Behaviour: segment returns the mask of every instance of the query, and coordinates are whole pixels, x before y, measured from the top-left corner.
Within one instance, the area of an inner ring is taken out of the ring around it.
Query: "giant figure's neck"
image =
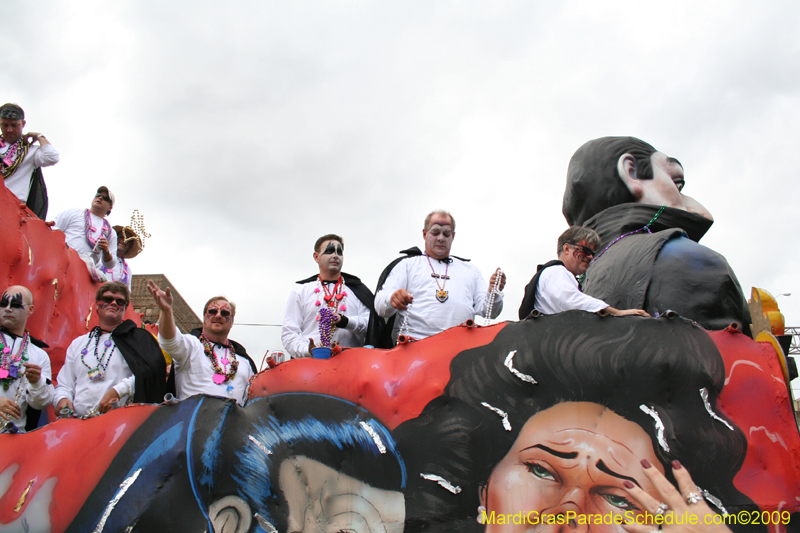
[[[602,240],[602,247],[608,244],[621,235],[644,227],[656,214],[661,206],[632,203],[625,203],[605,209],[585,222],[584,226],[591,228],[598,232]],[[652,233],[668,229],[678,228],[683,229],[691,240],[698,242],[705,234],[714,222],[699,215],[682,210],[667,207],[650,226]]]

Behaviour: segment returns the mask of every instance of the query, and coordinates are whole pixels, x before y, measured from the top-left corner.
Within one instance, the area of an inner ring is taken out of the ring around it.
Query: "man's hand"
[[[24,374],[28,381],[32,384],[38,383],[41,377],[41,367],[30,363],[24,363],[23,365],[26,369]]]
[[[165,291],[160,289],[152,280],[148,280],[147,284],[147,288],[153,297],[160,310],[165,313],[172,313],[173,297],[170,289],[168,286]]]
[[[40,138],[38,137],[44,137],[41,133],[35,132],[29,132],[24,135],[27,141],[31,144],[35,142]]]
[[[120,398],[118,392],[112,387],[103,397],[99,405],[98,410],[101,414],[107,412],[114,407]]]
[[[313,340],[313,338],[309,338],[309,344],[308,355],[309,357],[313,357],[313,349],[317,347],[316,346]]]
[[[408,310],[407,305],[412,303],[414,298],[411,293],[404,289],[397,289],[392,295],[390,301],[391,305],[396,309],[403,311]]]
[[[506,282],[506,277],[504,271],[503,273],[499,267],[492,275],[489,282],[489,288],[490,290],[494,287],[497,280],[498,273],[501,275],[499,287],[498,285],[498,290],[501,291],[504,289]]]
[[[56,413],[59,414],[64,407],[68,407],[70,411],[74,411],[74,406],[72,402],[72,401],[67,398],[62,398],[58,403],[56,407]]]
[[[108,252],[109,250],[108,242],[106,238],[102,237],[98,239],[96,247],[104,252]]]
[[[0,416],[3,420],[7,421],[12,418],[18,419],[21,415],[21,411],[19,405],[13,401],[5,398],[0,398]]]
[[[645,311],[640,309],[632,309],[620,310],[610,306],[605,309],[610,314],[616,316],[627,316],[634,315],[650,317],[651,315]]]

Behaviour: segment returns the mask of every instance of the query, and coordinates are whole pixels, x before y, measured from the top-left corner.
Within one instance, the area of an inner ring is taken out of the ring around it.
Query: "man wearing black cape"
[[[328,234],[319,238],[315,243],[313,257],[319,268],[319,273],[297,282],[288,299],[281,334],[283,346],[292,358],[310,357],[312,348],[320,346],[320,318],[323,308],[328,310],[332,313],[331,343],[339,347],[358,347],[363,346],[371,311],[373,311],[373,294],[361,281],[358,277],[342,272],[344,247],[343,240],[339,235]]]

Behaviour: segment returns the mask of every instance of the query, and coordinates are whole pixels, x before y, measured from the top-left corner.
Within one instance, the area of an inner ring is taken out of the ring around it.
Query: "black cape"
[[[522,303],[519,309],[519,319],[522,320],[528,317],[535,307],[535,302],[536,292],[538,288],[538,283],[541,273],[547,268],[557,265],[564,265],[560,260],[553,260],[543,265],[538,265],[536,274],[525,288],[525,292]]]
[[[154,336],[147,331],[138,327],[131,319],[127,319],[113,330],[112,336],[117,348],[124,358],[135,378],[134,403],[161,403],[168,392],[174,393],[174,387],[170,389],[167,382],[167,368],[166,361],[157,341]]]
[[[653,315],[672,310],[710,330],[721,330],[735,322],[749,335],[751,322],[748,304],[733,270],[722,255],[697,243],[714,222],[704,217],[674,208],[666,208],[649,228],[653,233],[642,232],[627,236],[618,241],[606,251],[602,251],[620,236],[641,228],[651,220],[660,206],[628,203],[608,208],[588,220],[584,225],[597,231],[602,240],[599,256],[591,263],[581,287],[584,292],[619,309],[641,308]]]
[[[371,316],[374,312],[374,295],[363,283],[358,277],[342,272],[341,275],[345,283],[352,291],[362,304],[363,304],[370,310]],[[311,276],[295,283],[300,284],[305,284],[316,280],[319,274],[315,274]]]

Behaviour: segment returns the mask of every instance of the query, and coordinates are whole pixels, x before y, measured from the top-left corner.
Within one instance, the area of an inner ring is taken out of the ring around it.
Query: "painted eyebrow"
[[[561,452],[548,447],[541,444],[537,444],[521,450],[523,451],[534,448],[540,449],[550,454],[563,459],[573,459],[578,456],[578,452]]]
[[[666,161],[667,163],[676,164],[682,167],[683,169],[683,167],[679,160],[673,157],[667,157]]]
[[[630,481],[641,488],[641,486],[636,479],[631,477],[620,474],[617,473],[608,468],[605,464],[601,459],[596,463],[596,467],[601,471],[607,474],[617,478]]]

